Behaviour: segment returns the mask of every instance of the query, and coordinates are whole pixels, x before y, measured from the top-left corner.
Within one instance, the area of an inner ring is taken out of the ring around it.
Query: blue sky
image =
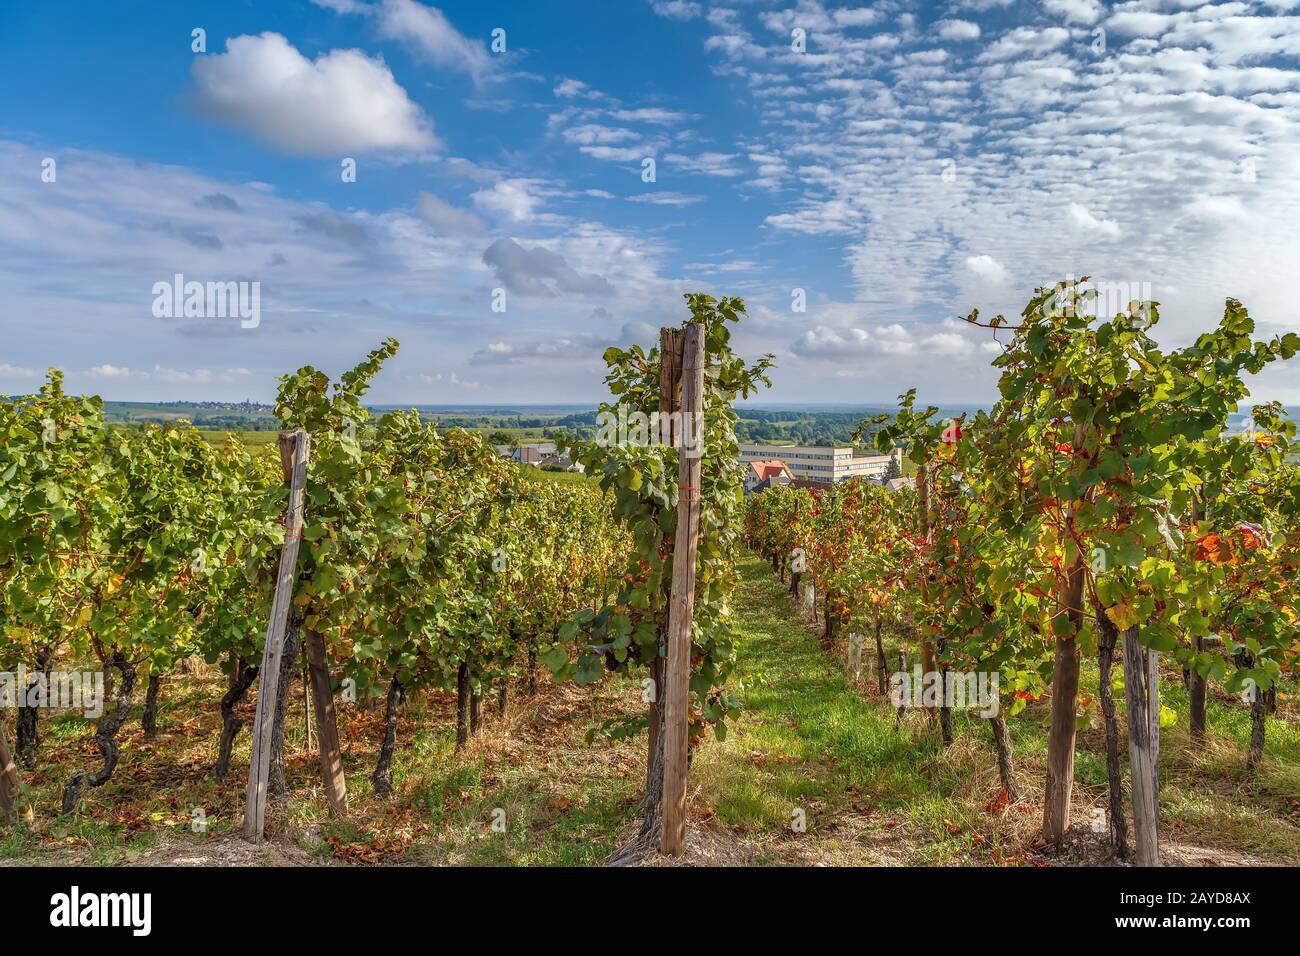
[[[683,291],[743,295],[752,313],[737,335],[744,353],[776,352],[779,366],[769,401],[887,402],[913,384],[928,401],[981,402],[993,394],[995,343],[954,318],[971,310],[1017,312],[1034,287],[1072,273],[1095,275],[1111,293],[1143,289],[1162,303],[1161,341],[1183,345],[1218,318],[1225,295],[1242,298],[1266,334],[1300,327],[1293,288],[1300,248],[1300,1],[1198,3],[1194,0],[960,0],[916,4],[678,0],[514,3],[363,0],[112,4],[50,0],[0,11],[0,342],[0,391],[30,391],[51,364],[66,370],[71,387],[127,400],[272,398],[278,373],[309,363],[337,372],[389,334],[404,345],[372,392],[375,402],[495,403],[592,401],[600,396],[605,346],[652,341],[657,327],[684,318]],[[254,329],[227,318],[155,318],[153,285],[179,272],[189,280],[260,282],[262,316]],[[1259,379],[1254,395],[1300,403],[1300,376],[1294,362]],[[342,181],[343,160],[356,160],[356,182]],[[491,49],[493,30],[504,30],[504,52]],[[494,290],[505,290],[505,312],[493,311]],[[205,51],[193,51],[193,30],[204,30]]]

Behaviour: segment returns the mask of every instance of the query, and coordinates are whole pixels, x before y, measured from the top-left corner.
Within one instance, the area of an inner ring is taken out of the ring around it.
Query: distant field
[[[235,437],[246,446],[274,445],[277,441],[278,431],[227,431],[201,428],[198,429],[206,441],[214,445],[224,444],[228,437]]]

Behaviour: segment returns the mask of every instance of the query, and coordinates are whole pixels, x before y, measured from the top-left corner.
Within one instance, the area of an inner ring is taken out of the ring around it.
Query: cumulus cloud
[[[609,99],[607,95],[593,88],[583,81],[571,78],[562,78],[553,88],[554,96],[565,99]]]
[[[1087,208],[1077,203],[1071,203],[1068,208],[1071,219],[1078,225],[1084,229],[1101,233],[1112,238],[1117,238],[1120,234],[1120,228],[1117,221],[1113,219],[1100,219],[1093,215]]]
[[[689,172],[718,177],[732,177],[741,175],[743,171],[733,163],[737,158],[736,154],[713,152],[706,152],[693,156],[677,153],[668,153],[664,159],[674,167]]]
[[[43,378],[43,373],[33,368],[23,367],[5,363],[0,363],[0,380],[31,379]]]
[[[537,192],[540,182],[536,180],[521,178],[500,180],[489,188],[475,192],[470,199],[482,212],[519,223],[531,220],[542,201]]]
[[[961,334],[945,330],[925,330],[919,334],[900,324],[895,323],[865,328],[858,327],[836,328],[820,325],[806,331],[790,346],[792,352],[804,358],[844,360],[865,357],[919,357],[937,359],[965,359],[977,354],[977,345]]]
[[[111,364],[106,363],[86,370],[85,374],[97,378],[128,378],[134,374],[130,368],[126,367],[115,366]]]
[[[377,28],[380,36],[404,42],[437,65],[462,71],[476,78],[484,76],[492,68],[492,57],[482,43],[468,39],[458,31],[438,8],[424,5],[413,0],[383,0],[377,11]]]
[[[1185,212],[1193,218],[1203,220],[1244,220],[1250,215],[1240,198],[1233,196],[1200,196],[1185,206]]]
[[[444,235],[455,235],[476,234],[485,231],[486,225],[482,219],[471,211],[463,209],[432,194],[425,192],[420,192],[417,202],[417,208],[421,215],[433,225],[436,231]]]
[[[1051,27],[1040,29],[1029,27],[1019,27],[1004,34],[981,54],[980,59],[987,61],[1002,61],[1020,58],[1028,55],[1043,54],[1058,48],[1069,39],[1069,31],[1059,27]]]
[[[328,211],[320,211],[297,215],[293,220],[300,230],[341,242],[354,247],[362,247],[371,243],[371,238],[363,222],[356,217]]]
[[[543,339],[498,340],[490,342],[474,352],[470,359],[471,365],[512,365],[531,360],[568,360],[574,358],[575,353],[585,352],[598,353],[613,343],[590,333],[554,336]]]
[[[964,262],[965,268],[980,279],[986,282],[997,284],[1004,282],[1007,277],[1007,272],[1004,266],[989,255],[980,255],[966,258]]]
[[[494,241],[483,253],[482,262],[491,269],[507,290],[523,296],[557,297],[564,293],[598,296],[613,296],[614,287],[602,276],[578,273],[560,254],[540,246],[528,249],[511,239],[503,238]]]
[[[675,125],[696,118],[693,114],[680,111],[654,107],[612,110],[610,115],[621,121],[628,122],[640,122],[659,125]]]
[[[240,206],[233,198],[223,193],[216,192],[205,195],[196,203],[204,208],[226,212],[240,212]]]
[[[981,34],[981,30],[978,24],[970,21],[958,19],[946,19],[935,22],[934,29],[940,38],[951,41],[960,41],[977,39]]]
[[[439,146],[431,121],[410,99],[381,59],[373,59],[358,50],[333,50],[310,61],[278,33],[264,33],[258,36],[244,35],[228,39],[225,53],[196,57],[192,66],[194,106],[205,117],[244,131],[286,154],[339,156],[375,151],[407,153],[430,151]]]
[[[674,20],[683,21],[691,20],[700,17],[703,11],[700,4],[689,0],[651,0],[651,6],[655,13],[663,17]]]
[[[1091,24],[1100,19],[1105,11],[1099,0],[1043,0],[1043,6],[1051,14],[1069,23]]]
[[[273,398],[276,376],[309,360],[318,367],[348,368],[384,334],[397,334],[405,348],[376,384],[373,400],[386,403],[454,402],[470,384],[450,381],[450,368],[465,369],[487,322],[499,326],[496,335],[526,326],[537,340],[572,335],[577,328],[614,338],[618,322],[643,321],[654,325],[681,308],[681,284],[666,277],[671,246],[658,231],[538,214],[532,226],[546,238],[514,238],[527,254],[540,247],[560,258],[527,255],[520,264],[503,257],[500,269],[539,296],[511,293],[509,323],[491,311],[491,288],[506,285],[482,256],[490,241],[447,236],[419,211],[418,193],[386,210],[354,211],[308,203],[263,184],[222,179],[177,165],[67,147],[60,149],[58,189],[35,177],[46,149],[0,139],[0,287],[8,314],[41,316],[0,354],[0,389],[27,393],[43,375],[18,371],[56,365],[68,370],[69,389],[139,400]],[[261,281],[261,324],[244,330],[238,321],[201,318],[158,320],[151,315],[153,282],[171,282],[178,271],[191,281]],[[508,374],[484,373],[494,401],[592,401],[599,393],[599,353],[584,353],[570,361],[512,365]],[[176,229],[221,232],[222,250],[200,248],[168,235],[164,223]],[[441,381],[423,384],[412,377],[421,356],[439,355]],[[195,200],[215,193],[229,196],[241,212],[216,212]],[[481,209],[447,191],[442,197],[478,216]],[[106,364],[131,375],[87,374],[87,368]],[[226,369],[249,368],[249,377],[225,381]],[[50,275],[76,275],[76,283],[50,284]],[[552,196],[552,187],[538,183],[539,195]]]

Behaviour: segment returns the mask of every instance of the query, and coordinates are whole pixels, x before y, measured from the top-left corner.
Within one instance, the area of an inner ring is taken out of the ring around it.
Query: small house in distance
[[[574,462],[569,452],[561,451],[544,457],[536,463],[539,468],[553,470],[560,470],[568,472],[585,473],[585,467],[580,463]]]
[[[533,443],[522,443],[517,446],[505,445],[498,445],[494,446],[498,454],[522,464],[543,465],[548,458],[554,458],[557,454],[557,446],[552,442],[537,442]]]
[[[557,454],[557,446],[551,442],[540,442],[536,443],[520,443],[514,459],[522,464],[541,465],[544,459]]]
[[[787,485],[795,480],[795,476],[789,467],[780,459],[748,461],[748,469],[745,480],[744,489],[746,494],[751,494],[776,485]]]

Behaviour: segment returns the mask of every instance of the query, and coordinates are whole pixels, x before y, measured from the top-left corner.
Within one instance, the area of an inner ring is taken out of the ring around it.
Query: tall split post
[[[660,850],[667,855],[680,855],[685,841],[690,666],[700,512],[701,460],[704,448],[703,403],[705,354],[702,328],[692,324],[686,328],[682,346],[680,423],[677,439],[679,458],[679,482],[665,674],[663,827]]]
[[[302,533],[305,486],[311,439],[305,430],[280,432],[279,447],[282,465],[289,476],[289,500],[286,518],[286,533],[281,552],[274,596],[264,646],[254,723],[243,835],[246,840],[256,843],[262,841],[264,832],[268,777],[270,769],[274,715],[278,690],[281,657],[283,652]]]

